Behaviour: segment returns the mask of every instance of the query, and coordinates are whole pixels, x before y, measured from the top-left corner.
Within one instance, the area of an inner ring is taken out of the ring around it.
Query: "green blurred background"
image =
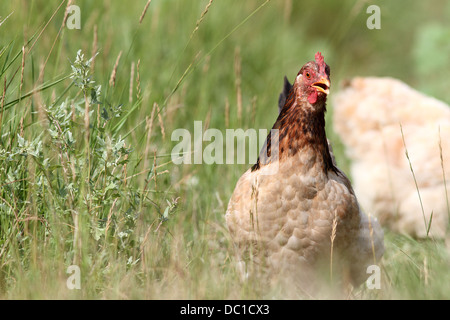
[[[194,120],[198,120],[222,131],[228,128],[271,128],[278,111],[277,102],[285,74],[291,81],[305,62],[313,59],[315,52],[321,51],[331,68],[332,96],[341,81],[354,76],[387,76],[397,78],[419,90],[450,103],[450,82],[446,73],[450,68],[450,3],[444,0],[424,1],[370,1],[218,0],[213,0],[207,12],[208,0],[152,0],[141,23],[140,18],[147,1],[87,1],[72,1],[81,9],[81,30],[61,28],[67,1],[22,0],[18,1],[2,1],[0,5],[0,47],[8,46],[9,52],[18,52],[33,35],[39,35],[38,40],[26,57],[22,92],[29,92],[39,83],[57,79],[70,73],[70,61],[74,61],[79,48],[89,58],[97,49],[93,79],[102,86],[102,100],[116,105],[123,104],[123,110],[131,112],[120,130],[133,150],[132,161],[144,161],[146,126],[145,118],[150,116],[155,102],[161,107],[161,117],[164,127],[164,137],[155,118],[148,161],[153,162],[153,151],[159,155],[158,163],[166,163],[173,144],[170,140],[171,132],[179,127],[193,131]],[[167,164],[168,173],[161,178],[159,188],[168,192],[154,199],[158,204],[179,195],[182,208],[172,220],[172,234],[180,233],[182,250],[190,252],[186,258],[192,275],[205,270],[205,255],[212,250],[222,251],[211,244],[211,225],[223,226],[226,205],[237,180],[249,165],[194,165],[178,166]],[[348,164],[330,123],[332,104],[328,109],[328,135],[335,146],[338,164],[347,172]],[[381,9],[381,30],[369,30],[365,22],[372,14],[365,11],[374,3]],[[43,93],[44,104],[49,104],[72,83],[68,79]],[[205,290],[191,288],[185,296],[199,298],[209,297]],[[116,70],[115,86],[110,86],[109,81],[120,51],[121,55]],[[230,285],[223,295],[215,293],[219,298],[234,296]],[[12,67],[4,76],[9,80],[17,71]],[[415,295],[416,287],[412,286],[403,296]],[[200,239],[207,239],[199,249],[192,249]],[[17,112],[27,107],[25,101],[16,105]],[[134,107],[139,89],[142,103]],[[10,96],[17,96],[17,89]],[[171,262],[161,263],[167,267]],[[130,83],[133,91],[130,98]]]
[[[333,94],[341,80],[355,76],[390,76],[400,79],[413,87],[444,101],[450,102],[449,84],[445,70],[450,70],[450,6],[447,1],[315,1],[271,0],[242,25],[241,23],[265,1],[215,0],[191,40],[189,39],[208,1],[152,0],[141,25],[138,20],[147,1],[109,1],[74,1],[81,8],[81,30],[63,29],[55,44],[55,39],[61,26],[66,2],[51,21],[27,60],[32,60],[34,71],[29,64],[25,72],[38,74],[40,65],[48,58],[44,76],[46,81],[69,70],[68,60],[73,60],[79,48],[89,57],[93,51],[94,29],[98,30],[97,46],[99,53],[95,70],[96,82],[102,84],[108,81],[117,56],[122,51],[115,90],[111,99],[127,104],[131,64],[140,60],[141,85],[146,99],[139,111],[135,113],[137,120],[150,113],[154,102],[163,103],[190,64],[194,62],[196,68],[186,76],[177,93],[183,100],[175,115],[168,119],[173,128],[182,127],[192,128],[194,120],[203,120],[211,108],[211,127],[222,129],[226,99],[230,102],[230,124],[235,125],[237,99],[235,63],[237,49],[241,66],[241,75],[243,118],[241,125],[270,128],[277,113],[276,105],[284,74],[292,80],[302,65],[313,58],[315,52],[322,51],[332,71]],[[16,49],[20,49],[24,42],[48,21],[60,3],[56,1],[24,1],[18,2],[2,2],[0,12],[3,18],[14,12],[0,30],[0,38],[3,45],[13,41]],[[368,30],[366,22],[371,15],[365,11],[372,4],[379,5],[381,12],[381,29]],[[25,81],[25,87],[31,87],[33,83]],[[252,104],[257,105],[252,117]]]

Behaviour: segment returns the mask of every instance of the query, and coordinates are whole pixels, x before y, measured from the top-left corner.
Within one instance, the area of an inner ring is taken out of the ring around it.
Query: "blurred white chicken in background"
[[[340,92],[336,94],[333,100],[333,120],[334,128],[345,147],[345,151],[351,162],[351,175],[356,194],[363,208],[367,212],[378,216],[381,224],[397,232],[408,234],[415,237],[426,237],[431,212],[433,215],[429,234],[439,239],[445,236],[450,210],[448,204],[450,185],[450,111],[449,105],[414,90],[400,81],[392,78],[355,78],[344,84]],[[410,165],[413,169],[422,202],[420,200]],[[409,162],[405,152],[405,143],[409,158]],[[446,189],[445,179],[449,184]]]

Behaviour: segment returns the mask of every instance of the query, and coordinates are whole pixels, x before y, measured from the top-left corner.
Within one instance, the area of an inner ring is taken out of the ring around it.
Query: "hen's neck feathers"
[[[295,155],[306,148],[311,148],[316,155],[314,161],[323,163],[322,169],[326,172],[330,170],[336,171],[330,153],[325,131],[325,123],[326,97],[320,97],[314,106],[309,103],[306,96],[297,93],[298,88],[295,84],[290,92],[282,109],[272,129],[279,129],[279,161],[281,162],[287,158]],[[262,165],[270,163],[270,157],[267,162],[267,156],[271,156],[271,134],[270,131],[256,164],[252,167],[252,171],[258,170]]]

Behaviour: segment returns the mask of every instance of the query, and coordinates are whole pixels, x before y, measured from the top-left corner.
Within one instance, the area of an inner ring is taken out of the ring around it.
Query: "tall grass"
[[[51,3],[40,1],[24,2],[20,11],[14,2],[2,3],[0,15],[0,100],[0,298],[110,298],[143,299],[184,298],[204,299],[284,297],[282,292],[268,292],[256,278],[242,282],[237,270],[223,216],[235,183],[247,165],[172,165],[170,133],[179,127],[192,131],[194,120],[202,120],[212,128],[270,128],[277,115],[277,100],[285,73],[291,80],[302,64],[321,49],[331,67],[334,89],[341,78],[360,73],[385,74],[407,79],[414,78],[406,64],[408,57],[396,54],[412,44],[406,40],[399,48],[391,46],[390,38],[408,26],[408,35],[419,29],[413,17],[399,19],[387,13],[404,10],[403,4],[388,4],[381,32],[369,32],[365,27],[365,13],[353,11],[352,17],[338,33],[333,26],[337,16],[343,19],[355,7],[354,3],[278,1],[154,1],[126,2],[77,1],[82,13],[82,30],[70,30],[64,27],[66,1]],[[387,232],[382,289],[378,293],[361,287],[353,293],[352,298],[448,298],[448,254],[442,243],[415,240]],[[77,264],[81,271],[81,290],[69,290],[66,285],[68,265]],[[419,9],[420,16],[434,17],[436,12],[416,1],[407,6]],[[340,166],[346,167],[342,149],[334,148]],[[379,44],[379,50],[370,51],[371,43]],[[330,139],[338,142],[328,127]]]

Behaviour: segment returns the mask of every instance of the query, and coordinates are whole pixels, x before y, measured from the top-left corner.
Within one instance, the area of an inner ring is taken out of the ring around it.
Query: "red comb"
[[[319,72],[324,73],[325,73],[326,63],[325,65],[324,58],[320,52],[317,52],[315,55],[315,60],[316,62],[319,66]]]

